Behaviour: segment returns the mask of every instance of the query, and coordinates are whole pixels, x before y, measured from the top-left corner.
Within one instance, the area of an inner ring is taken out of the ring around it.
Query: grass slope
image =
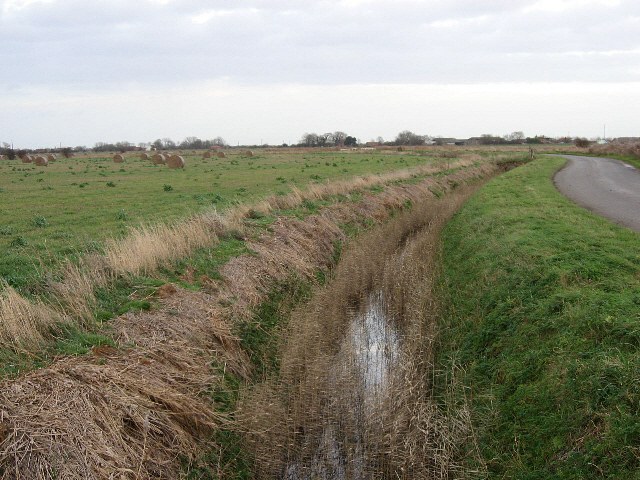
[[[640,235],[617,226],[578,207],[557,192],[550,178],[565,160],[549,156],[498,177],[479,192],[450,223],[443,235],[443,292],[445,303],[439,365],[448,370],[454,363],[462,366],[481,452],[489,478],[541,479],[546,478],[640,478]]]

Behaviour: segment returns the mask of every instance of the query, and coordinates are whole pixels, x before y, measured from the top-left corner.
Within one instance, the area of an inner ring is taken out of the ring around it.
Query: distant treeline
[[[403,130],[397,134],[393,140],[386,141],[381,137],[364,142],[342,131],[329,132],[321,134],[315,133],[304,133],[298,142],[291,145],[283,143],[277,147],[355,147],[363,145],[368,146],[398,146],[451,145],[496,145],[519,144],[539,144],[550,143],[573,144],[584,148],[594,143],[584,138],[572,137],[547,137],[543,135],[531,137],[526,137],[523,132],[517,131],[501,136],[489,134],[463,139],[418,134],[408,130]],[[58,153],[66,157],[70,156],[74,153],[91,151],[96,152],[118,152],[139,151],[151,149],[156,150],[194,150],[228,146],[227,142],[220,136],[210,139],[201,139],[195,136],[190,136],[179,142],[166,138],[157,139],[151,142],[143,142],[135,144],[127,141],[112,143],[98,142],[92,147],[83,146],[40,149],[15,149],[5,141],[0,149],[0,154],[9,159],[13,159],[28,153],[43,153],[47,152]],[[246,145],[237,145],[244,148],[273,147],[274,145]]]

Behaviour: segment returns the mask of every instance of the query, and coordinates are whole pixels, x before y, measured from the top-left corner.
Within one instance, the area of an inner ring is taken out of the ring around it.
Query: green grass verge
[[[640,478],[640,235],[594,215],[568,201],[553,186],[551,178],[565,160],[549,156],[498,177],[477,193],[449,224],[443,234],[443,301],[442,336],[438,356],[438,366],[448,370],[454,362],[462,367],[480,450],[490,478],[544,479],[549,478]]]

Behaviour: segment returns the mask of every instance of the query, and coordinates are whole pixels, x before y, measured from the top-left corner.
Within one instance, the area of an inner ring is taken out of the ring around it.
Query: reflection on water
[[[315,440],[315,451],[309,461],[297,461],[290,463],[285,472],[284,478],[288,480],[309,480],[316,479],[331,480],[368,478],[365,474],[365,460],[367,423],[375,416],[376,407],[384,401],[395,363],[399,360],[400,340],[396,331],[387,319],[383,294],[378,292],[370,295],[365,309],[353,317],[331,370],[327,373],[331,392],[323,415],[324,421],[321,438]]]
[[[399,347],[399,341],[397,333],[387,320],[384,310],[384,304],[382,292],[370,296],[366,311],[352,320],[347,338],[345,340],[346,348],[352,351],[355,357],[355,365],[360,372],[364,393],[364,401],[374,401],[379,395],[383,395],[391,372],[391,368],[397,359]]]

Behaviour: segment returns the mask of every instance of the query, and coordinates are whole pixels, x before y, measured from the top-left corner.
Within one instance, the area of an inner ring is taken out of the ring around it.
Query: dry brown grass
[[[589,147],[589,152],[594,154],[603,155],[611,154],[628,155],[640,158],[640,142],[635,142],[631,141],[629,142],[614,142],[602,145],[595,144]]]
[[[159,348],[152,350],[119,351],[110,347],[96,347],[93,355],[75,359],[70,358],[59,361],[49,368],[34,372],[14,382],[5,382],[0,390],[1,422],[4,438],[0,438],[0,472],[2,478],[33,480],[38,479],[179,478],[179,456],[192,457],[201,447],[195,442],[204,440],[220,423],[211,406],[198,395],[211,383],[206,356],[197,361],[184,349]]]
[[[37,479],[54,478],[80,479],[135,478],[180,478],[181,459],[192,459],[205,448],[213,448],[210,439],[212,431],[228,421],[215,413],[206,393],[218,380],[211,372],[209,367],[213,354],[219,364],[243,378],[248,378],[249,362],[238,341],[230,332],[230,327],[214,307],[215,300],[207,294],[171,288],[158,310],[121,316],[113,322],[114,336],[122,346],[136,343],[136,348],[95,347],[90,355],[60,360],[48,367],[0,385],[0,478]]]
[[[106,264],[109,270],[117,275],[130,275],[149,274],[153,272],[160,266],[186,256],[197,248],[217,242],[216,230],[221,223],[215,214],[196,216],[187,221],[174,225],[165,225],[143,226],[131,230],[130,234],[120,240],[113,239],[106,242],[105,250]]]
[[[55,325],[62,320],[62,316],[54,310],[35,300],[28,300],[16,292],[13,288],[2,281],[0,285],[0,338],[0,346],[19,352],[41,347],[45,338],[49,338]]]

